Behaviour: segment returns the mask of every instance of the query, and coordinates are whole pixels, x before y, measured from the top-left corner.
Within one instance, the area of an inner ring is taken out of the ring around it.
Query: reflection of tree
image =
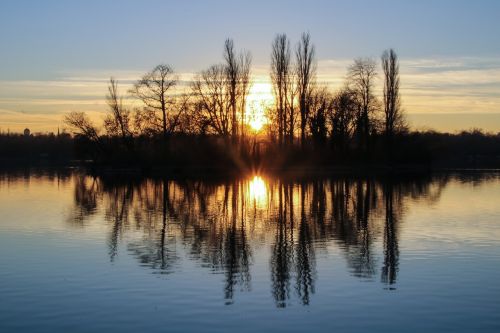
[[[292,200],[283,200],[284,194],[288,192],[283,184],[279,184],[278,189],[278,209],[276,219],[276,227],[275,238],[271,254],[271,269],[272,291],[277,307],[286,307],[286,301],[290,296],[290,285],[291,271],[293,263],[293,230],[287,220],[287,208]]]
[[[302,183],[300,201],[301,213],[296,254],[296,268],[297,272],[296,283],[296,290],[299,297],[304,305],[309,304],[310,293],[314,293],[315,256],[311,226],[305,215],[305,187]],[[313,197],[311,201],[313,219],[315,225],[323,226],[325,209],[324,205],[325,201],[322,189],[322,182],[321,189],[317,189],[317,183],[315,182],[313,193]]]
[[[394,189],[391,181],[390,180],[384,185],[385,215],[384,247],[384,264],[382,268],[382,274],[381,279],[384,283],[393,284],[396,282],[399,260],[399,253],[397,235],[398,219],[397,212],[395,212],[394,203]]]
[[[371,227],[370,215],[373,210],[377,208],[377,196],[375,186],[372,180],[357,180],[353,182],[347,179],[335,181],[330,184],[331,195],[332,199],[332,208],[333,237],[340,241],[345,252],[348,265],[353,275],[362,278],[371,278],[375,272],[375,262],[372,247],[374,232]]]
[[[149,229],[147,233],[140,242],[133,242],[128,245],[128,249],[140,262],[142,266],[157,270],[163,274],[172,273],[174,264],[179,258],[176,251],[175,242],[175,237],[168,235],[168,225],[167,221],[170,204],[169,191],[169,182],[163,179],[160,184],[155,184],[156,193],[161,186],[161,204],[154,209],[161,214],[154,216],[162,222],[159,224],[155,219],[153,223],[148,225]],[[149,216],[145,219],[141,219],[142,221],[146,220],[151,222]],[[151,203],[149,200],[147,204],[151,207]],[[160,224],[159,228],[155,225]]]
[[[226,279],[225,292],[225,298],[229,300],[233,300],[234,288],[237,284],[241,284],[247,289],[249,289],[250,276],[249,265],[249,260],[250,250],[246,235],[245,226],[245,222],[243,218],[241,218],[241,226],[238,231],[237,223],[238,211],[238,185],[236,182],[232,184],[231,201],[231,220],[224,243],[224,259]]]
[[[370,278],[375,272],[375,260],[372,251],[372,235],[369,224],[369,217],[373,207],[370,206],[377,201],[371,196],[375,195],[372,181],[368,180],[365,182],[358,180],[355,187],[356,195],[356,199],[353,204],[354,204],[356,213],[355,217],[357,229],[356,246],[350,249],[355,250],[348,253],[348,261],[353,270],[354,275],[361,278]]]
[[[285,307],[291,296],[290,291],[291,280],[295,277],[295,291],[302,304],[307,305],[310,300],[310,294],[314,293],[315,263],[315,254],[313,242],[313,233],[311,229],[316,224],[306,214],[306,186],[301,183],[300,190],[300,202],[294,203],[294,188],[292,184],[278,184],[278,204],[276,218],[276,226],[275,237],[271,255],[271,269],[272,291],[273,296],[278,307]],[[295,212],[295,207],[300,208],[300,220],[297,227],[294,220]]]
[[[68,219],[69,222],[76,225],[83,225],[88,217],[92,216],[96,212],[98,204],[98,198],[100,194],[99,182],[97,178],[93,177],[76,176],[75,179],[74,202],[74,206]]]
[[[148,188],[144,191],[140,191],[139,200],[144,202],[140,206],[147,209],[136,208],[135,213],[136,219],[145,232],[141,240],[129,243],[127,248],[129,252],[138,259],[142,266],[157,270],[162,274],[173,273],[175,264],[179,258],[177,252],[175,235],[170,234],[169,218],[177,214],[172,207],[170,192],[170,182],[164,179],[149,184]]]
[[[5,169],[0,167],[0,186],[7,185],[13,183],[18,183],[22,180],[23,183],[28,184],[32,181],[36,181],[42,179],[47,180],[51,182],[57,182],[57,185],[67,184],[72,178],[72,173],[71,169],[67,168],[40,168],[16,168],[12,169],[8,167]]]
[[[217,272],[223,272],[225,277],[224,294],[229,303],[233,299],[235,287],[240,286],[245,290],[250,290],[250,275],[251,251],[247,236],[246,217],[239,200],[242,196],[239,182],[234,182],[230,184],[225,183],[219,186],[214,186],[209,183],[194,181],[190,182],[168,182],[170,189],[162,194],[167,203],[163,207],[163,216],[168,216],[173,239],[166,239],[175,242],[179,239],[187,247],[190,257],[201,262],[202,266],[208,267]]]
[[[128,204],[133,198],[132,193],[132,186],[130,183],[123,186],[112,187],[109,192],[109,200],[107,200],[107,208],[105,212],[105,216],[106,220],[112,223],[112,228],[109,243],[109,250],[110,260],[113,261],[117,255],[118,241],[121,234],[123,225],[128,224],[129,216]]]
[[[381,282],[391,285],[396,284],[399,264],[398,229],[404,215],[406,198],[423,198],[436,201],[449,178],[425,179],[337,179],[305,181],[298,183],[281,180],[271,181],[266,188],[265,199],[261,198],[259,204],[248,193],[247,180],[215,181],[148,179],[111,179],[100,177],[76,176],[74,180],[75,209],[69,220],[81,224],[101,209],[109,226],[109,255],[112,262],[117,257],[120,244],[126,241],[126,250],[143,266],[160,273],[173,273],[179,260],[184,256],[199,263],[199,265],[223,276],[223,294],[228,304],[232,302],[237,291],[250,290],[253,249],[260,244],[271,244],[269,267],[272,296],[277,307],[285,307],[294,296],[304,305],[309,304],[315,291],[317,253],[325,250],[334,239],[344,254],[351,275],[365,280],[374,278],[381,266]],[[380,239],[383,244],[383,252],[378,254],[375,247]],[[123,237],[128,232],[140,233],[132,237]],[[378,267],[376,258],[380,256],[383,264]]]

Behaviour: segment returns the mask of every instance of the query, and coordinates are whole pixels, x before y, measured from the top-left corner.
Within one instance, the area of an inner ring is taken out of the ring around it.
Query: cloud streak
[[[453,58],[437,58],[401,59],[401,91],[405,111],[411,114],[438,113],[456,113],[487,114],[500,113],[500,59],[480,57],[457,57]],[[79,71],[58,73],[58,77],[52,80],[0,80],[0,128],[19,131],[28,125],[35,125],[38,131],[53,131],[58,127],[62,127],[62,115],[70,111],[87,111],[95,116],[102,115],[106,108],[105,98],[109,76],[113,76],[120,81],[120,89],[124,95],[131,86],[144,72],[140,71]],[[352,59],[325,59],[318,61],[318,82],[336,89],[344,84],[348,66],[352,63]],[[253,68],[254,82],[261,83],[269,82],[268,65],[258,65]],[[181,83],[178,89],[187,89],[195,73],[179,73]],[[380,97],[382,89],[382,83],[380,78],[375,85]],[[132,99],[127,99],[125,103],[132,103]]]

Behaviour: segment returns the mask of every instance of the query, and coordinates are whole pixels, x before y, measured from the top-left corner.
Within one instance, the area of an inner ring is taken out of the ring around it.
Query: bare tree
[[[75,134],[80,135],[84,137],[95,144],[101,149],[102,145],[98,129],[84,112],[73,111],[64,117],[64,123],[66,124],[75,131]]]
[[[296,49],[296,68],[298,84],[298,91],[300,110],[300,128],[301,144],[303,145],[305,141],[305,134],[308,114],[309,112],[309,107],[308,102],[310,99],[312,85],[314,80],[316,67],[314,62],[315,48],[311,43],[309,33],[303,33]]]
[[[195,109],[198,113],[198,117],[202,117],[204,121],[216,134],[227,137],[231,134],[231,128],[232,112],[231,99],[226,79],[226,70],[224,65],[214,65],[202,72],[195,77],[192,87],[193,93],[197,99],[197,106]]]
[[[333,98],[331,111],[329,115],[331,129],[331,133],[330,135],[336,147],[345,150],[347,142],[353,133],[356,126],[356,115],[359,109],[359,106],[356,93],[347,87],[345,87],[338,91]]]
[[[231,110],[231,134],[234,140],[236,139],[238,126],[237,125],[237,106],[236,101],[239,76],[240,68],[234,50],[234,42],[230,39],[226,39],[224,49],[224,57],[226,62],[225,71],[226,69],[227,80],[229,99]]]
[[[275,118],[278,126],[278,141],[281,146],[283,143],[287,122],[287,112],[286,112],[288,93],[288,86],[290,71],[291,55],[290,48],[290,43],[286,35],[287,34],[278,34],[275,38],[272,44],[271,63],[271,77],[276,103],[276,114]]]
[[[178,122],[178,129],[180,133],[191,135],[203,135],[207,133],[207,127],[209,126],[202,114],[202,112],[198,112],[197,108],[201,107],[200,105],[195,97],[190,95],[186,95],[187,100],[184,106],[184,111],[179,115]]]
[[[132,134],[130,127],[131,119],[130,115],[130,111],[123,106],[122,99],[118,94],[118,83],[115,79],[111,77],[109,82],[108,89],[108,94],[106,97],[107,103],[109,107],[110,113],[106,115],[104,122],[104,126],[108,134],[108,135],[121,137],[124,142],[125,143]]]
[[[286,121],[284,129],[285,140],[287,138],[289,144],[293,144],[295,134],[297,125],[297,114],[298,112],[296,102],[299,87],[297,77],[296,71],[290,70],[286,80],[285,81],[285,90],[286,94],[285,105],[285,111]],[[293,68],[292,64],[289,65]]]
[[[234,52],[234,42],[230,39],[225,40],[224,52],[225,66],[227,78],[227,83],[231,109],[231,133],[233,140],[237,140],[238,131],[238,127],[240,131],[240,136],[243,137],[244,133],[246,98],[249,92],[250,84],[251,55],[248,51],[242,52],[238,55]],[[240,127],[238,124],[238,112],[240,115]]]
[[[131,90],[132,94],[144,103],[145,107],[144,111],[147,115],[145,118],[151,121],[159,121],[161,124],[161,130],[165,138],[174,130],[173,124],[169,122],[169,106],[173,103],[173,99],[170,89],[177,84],[177,79],[172,68],[168,65],[161,64],[157,66],[150,72],[145,74],[134,86]],[[160,112],[160,117],[156,114]]]
[[[134,127],[134,131],[136,135],[141,136],[151,137],[157,134],[162,132],[162,122],[154,109],[143,107],[145,108],[135,108],[134,113],[133,119]]]
[[[248,95],[250,90],[251,82],[251,65],[252,59],[251,55],[248,51],[244,51],[239,55],[240,70],[238,82],[239,82],[238,87],[239,105],[241,112],[241,132],[240,134],[243,142],[245,135],[245,124],[247,123],[246,116],[246,103]]]
[[[332,107],[332,99],[326,87],[322,87],[313,90],[310,94],[309,99],[307,102],[309,110],[307,120],[309,127],[309,129],[315,144],[321,144],[319,145],[325,144],[328,133],[327,119]]]
[[[402,113],[399,92],[399,86],[400,82],[399,75],[399,63],[397,55],[393,49],[385,50],[381,57],[382,67],[384,74],[384,87],[383,91],[385,122],[385,133],[388,138],[392,138],[394,134],[405,127],[403,115]]]
[[[243,52],[236,54],[234,50],[234,42],[230,39],[226,39],[224,49],[224,64],[214,65],[210,67],[196,76],[192,85],[192,92],[195,97],[195,101],[191,108],[194,113],[193,116],[200,133],[205,133],[212,132],[227,138],[231,136],[235,144],[238,137],[238,130],[241,138],[244,136],[245,115],[246,101],[249,91],[251,81],[250,77],[251,63],[251,56],[249,52]]]
[[[377,104],[373,91],[374,80],[377,74],[376,69],[376,64],[374,60],[369,58],[359,58],[354,60],[354,63],[349,67],[348,74],[348,83],[351,89],[356,92],[359,105],[359,109],[356,118],[356,129],[360,138],[362,143],[367,147],[371,131],[374,125],[372,121],[371,115],[376,110]]]
[[[136,108],[134,115],[134,130],[137,135],[149,136],[150,137],[163,132],[163,122],[161,117],[159,117],[157,111],[153,109],[145,107],[146,108]],[[181,120],[185,113],[189,111],[188,105],[191,95],[186,93],[179,93],[170,98],[166,122],[167,133],[171,134],[175,132],[184,132],[180,125]]]

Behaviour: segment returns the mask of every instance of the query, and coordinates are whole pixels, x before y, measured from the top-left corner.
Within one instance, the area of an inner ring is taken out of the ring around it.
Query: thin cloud
[[[404,108],[407,113],[424,113],[428,112],[451,113],[500,113],[500,59],[475,57],[461,57],[447,58],[401,58],[401,90]],[[84,111],[100,116],[106,109],[105,99],[109,77],[112,76],[119,81],[121,91],[125,98],[124,102],[131,106],[134,102],[127,92],[133,85],[147,70],[142,71],[136,70],[107,70],[58,72],[56,79],[43,81],[27,80],[0,81],[0,123],[2,128],[8,123],[36,122],[41,124],[44,120],[48,120],[46,126],[52,128],[57,123],[62,123],[62,114],[72,111]],[[320,59],[317,64],[318,83],[337,89],[344,84],[348,67],[354,61],[350,59]],[[253,83],[270,83],[269,65],[257,64],[252,67]],[[192,72],[178,73],[180,81],[177,87],[178,91],[187,91],[196,73]],[[376,80],[376,90],[379,97],[382,91],[382,79]],[[29,118],[33,115],[45,115],[41,118]],[[16,121],[13,117],[20,117]]]

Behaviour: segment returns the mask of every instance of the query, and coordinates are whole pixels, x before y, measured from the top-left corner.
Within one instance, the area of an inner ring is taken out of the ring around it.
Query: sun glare
[[[252,129],[257,132],[261,130],[264,125],[264,118],[262,117],[255,117],[255,119],[253,119],[249,120],[249,124]]]
[[[266,196],[267,195],[266,186],[265,182],[262,177],[258,176],[255,176],[250,180],[248,190],[249,198],[259,203],[261,203],[265,202]]]
[[[272,87],[270,83],[266,82],[261,82],[257,83],[254,83],[251,88],[247,99],[246,106],[246,111],[247,117],[246,121],[253,131],[258,132],[266,125],[268,121],[266,115],[265,111],[267,107],[271,105],[273,101]]]

